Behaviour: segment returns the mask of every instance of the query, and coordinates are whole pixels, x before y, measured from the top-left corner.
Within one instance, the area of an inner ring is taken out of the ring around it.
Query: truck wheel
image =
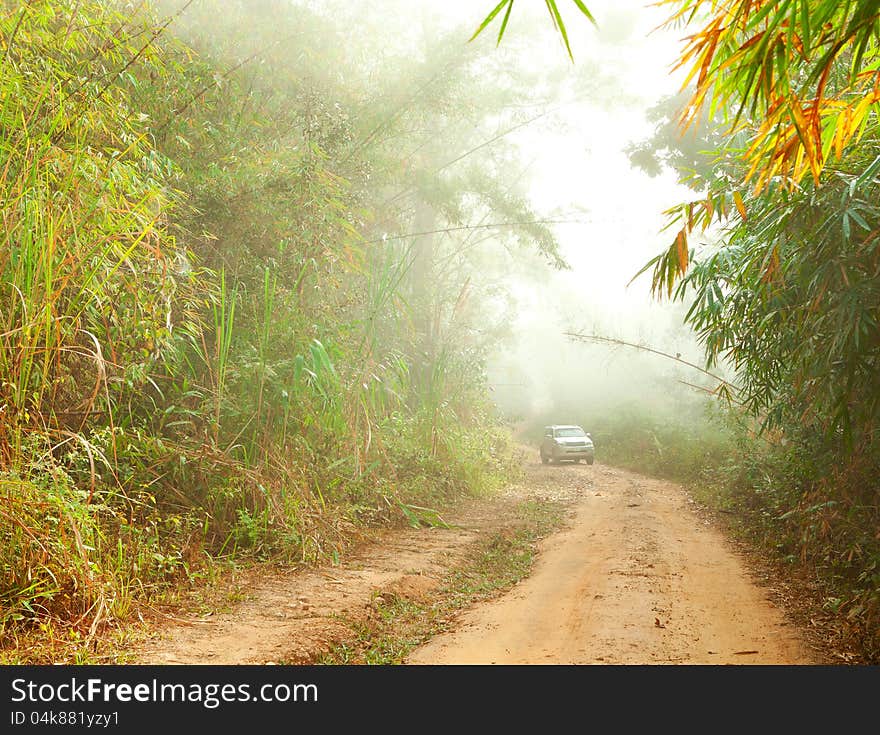
[[[548,464],[549,460],[549,458],[545,455],[542,452],[541,454],[541,460],[542,464]]]
[[[594,462],[594,458],[591,457],[587,459],[587,463],[588,465],[592,465]]]

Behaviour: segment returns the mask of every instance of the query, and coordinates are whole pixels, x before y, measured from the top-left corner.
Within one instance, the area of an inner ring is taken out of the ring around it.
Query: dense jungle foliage
[[[876,440],[880,413],[880,263],[877,239],[880,156],[877,104],[877,4],[812,2],[773,5],[763,16],[743,3],[730,3],[734,19],[700,84],[707,89],[711,83],[725,110],[748,105],[752,116],[724,128],[708,175],[693,170],[690,182],[710,202],[728,201],[731,211],[714,245],[697,250],[675,296],[692,303],[685,321],[697,332],[711,366],[725,359],[736,372],[739,391],[733,400],[763,433],[763,440],[751,440],[745,431],[731,460],[719,469],[722,483],[754,519],[763,537],[787,559],[802,561],[826,587],[826,607],[846,620],[852,637],[870,659],[880,656],[880,451]],[[720,81],[723,67],[735,58],[742,70]]]
[[[518,258],[562,266],[555,240],[516,186],[522,170],[513,149],[488,144],[529,115],[515,105],[529,83],[507,75],[501,57],[488,65],[467,47],[435,37],[406,52],[384,49],[366,33],[344,43],[347,9],[340,3],[335,16],[276,1],[132,4],[107,0],[3,2],[0,29],[3,47],[0,179],[4,199],[0,273],[0,623],[5,645],[24,652],[31,634],[58,642],[57,657],[88,649],[84,644],[174,583],[210,574],[213,561],[244,555],[306,562],[337,559],[363,524],[431,522],[433,505],[489,486],[507,473],[509,440],[494,428],[485,389],[483,356],[505,330],[503,275]],[[475,223],[510,223],[489,241]],[[508,248],[509,258],[491,257],[497,247]]]

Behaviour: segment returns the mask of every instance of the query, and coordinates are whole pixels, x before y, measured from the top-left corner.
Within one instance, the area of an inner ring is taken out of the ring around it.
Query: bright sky
[[[591,0],[586,3],[598,22],[598,32],[568,0],[559,0],[575,58],[570,73],[575,76],[596,63],[614,82],[602,91],[603,97],[617,96],[612,105],[605,98],[566,107],[556,118],[566,123],[561,131],[547,125],[531,126],[507,139],[519,145],[527,161],[533,159],[531,197],[540,211],[585,207],[587,225],[565,225],[556,227],[566,256],[574,271],[559,276],[557,286],[582,294],[587,303],[618,314],[627,323],[630,336],[645,332],[634,324],[640,317],[657,316],[659,307],[648,298],[649,276],[626,288],[633,275],[667,244],[667,234],[660,234],[664,209],[691,196],[671,172],[654,179],[630,166],[624,147],[648,136],[653,130],[644,113],[661,98],[679,91],[684,74],[672,72],[680,46],[681,30],[657,30],[667,11],[638,0]],[[534,10],[525,3],[516,3],[505,39],[536,33],[541,24],[547,31],[552,27],[542,2],[534,1]],[[496,3],[492,1],[452,0],[444,4],[445,12],[454,22],[469,21],[475,27]],[[567,57],[560,41],[546,45],[538,58],[525,60],[531,66],[551,66]]]
[[[653,31],[662,20],[661,12],[640,2],[593,2],[588,5],[599,23],[599,32],[569,12],[575,65],[596,60],[607,73],[617,77],[623,101],[612,107],[599,103],[579,105],[570,111],[572,128],[566,135],[529,142],[541,148],[532,195],[539,206],[549,207],[569,199],[587,208],[589,226],[566,226],[559,229],[566,254],[575,271],[562,280],[589,290],[593,298],[630,313],[641,311],[647,304],[647,281],[638,281],[627,290],[626,285],[643,264],[661,249],[666,237],[658,234],[663,222],[661,211],[688,196],[671,172],[654,179],[631,166],[624,150],[627,145],[650,135],[653,126],[645,120],[645,111],[662,97],[679,91],[682,76],[669,74],[679,48],[676,34]],[[606,23],[625,26],[627,18],[633,23],[630,35],[614,44],[600,42]]]
[[[649,297],[650,275],[645,275],[627,288],[628,283],[647,261],[668,246],[669,233],[661,233],[664,209],[693,196],[670,172],[655,178],[631,167],[624,148],[651,135],[653,126],[644,115],[660,98],[680,92],[683,72],[673,72],[684,32],[679,30],[657,30],[667,11],[639,1],[587,0],[600,28],[597,32],[568,0],[559,0],[576,59],[569,72],[574,76],[596,65],[610,81],[602,85],[596,99],[565,107],[556,120],[564,125],[532,125],[506,140],[520,147],[525,161],[533,161],[531,195],[538,211],[585,209],[586,224],[556,226],[563,253],[574,269],[554,275],[549,285],[539,289],[522,286],[516,290],[521,305],[514,317],[520,342],[514,353],[499,357],[501,364],[531,365],[533,386],[546,382],[546,355],[556,355],[559,361],[591,371],[612,387],[616,380],[625,380],[635,354],[626,351],[611,359],[584,345],[570,345],[561,334],[567,328],[598,330],[603,334],[698,356],[696,341],[681,328],[681,307],[658,303]],[[552,28],[543,3],[535,0],[535,19],[527,18],[528,3],[516,3],[505,39],[536,33],[540,26]],[[453,22],[469,20],[474,28],[497,2],[493,1],[449,0],[443,8]],[[556,65],[567,56],[560,42],[545,44],[535,58],[525,60],[531,68]],[[657,358],[655,367],[662,370],[674,367]]]

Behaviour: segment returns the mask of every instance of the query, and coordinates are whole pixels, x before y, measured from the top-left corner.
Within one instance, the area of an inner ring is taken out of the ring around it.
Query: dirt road
[[[443,578],[465,559],[476,543],[510,524],[523,500],[564,502],[570,513],[566,527],[543,540],[532,574],[501,597],[472,608],[447,621],[449,630],[411,652],[407,663],[625,663],[794,664],[815,662],[797,631],[769,600],[767,588],[759,587],[724,536],[702,517],[680,486],[599,465],[544,466],[530,457],[523,482],[494,498],[469,501],[448,518],[456,527],[389,531],[334,568],[271,571],[259,569],[241,583],[239,601],[208,614],[180,616],[156,624],[151,640],[134,652],[132,661],[148,663],[312,663],[333,646],[352,640],[359,623],[369,618],[377,598],[390,593],[430,606],[444,594]]]
[[[594,485],[578,499],[571,527],[547,539],[532,575],[503,597],[464,614],[456,630],[437,637],[411,654],[410,664],[500,664],[591,663],[790,664],[812,663],[811,655],[797,633],[754,582],[723,536],[696,512],[684,491],[676,485],[609,468],[547,467],[561,481],[589,472]]]

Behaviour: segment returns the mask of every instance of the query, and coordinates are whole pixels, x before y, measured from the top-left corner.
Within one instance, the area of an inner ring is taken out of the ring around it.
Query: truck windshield
[[[568,428],[561,428],[555,430],[555,437],[581,437],[585,436],[585,432],[581,428],[577,427],[572,427]]]

